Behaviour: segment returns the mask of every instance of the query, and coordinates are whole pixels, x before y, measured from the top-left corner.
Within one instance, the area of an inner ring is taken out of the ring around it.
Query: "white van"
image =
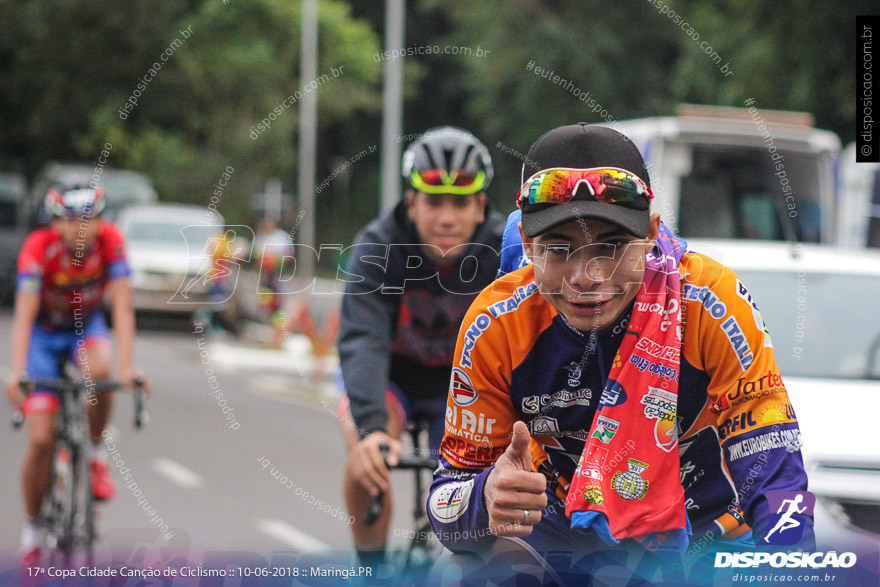
[[[756,107],[736,108],[685,104],[679,107],[677,116],[636,119],[615,122],[611,126],[632,138],[646,159],[655,195],[654,209],[660,212],[665,223],[685,238],[720,238],[800,241],[831,244],[838,241],[837,190],[837,167],[841,145],[837,134],[814,128],[811,114],[767,110]]]

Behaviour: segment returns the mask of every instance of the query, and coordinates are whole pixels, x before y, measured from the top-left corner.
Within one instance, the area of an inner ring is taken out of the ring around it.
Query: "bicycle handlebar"
[[[429,457],[403,455],[398,459],[398,463],[392,467],[387,461],[387,455],[390,449],[388,445],[384,442],[379,444],[379,449],[382,454],[386,467],[391,470],[395,469],[404,470],[427,470],[434,471],[437,467],[437,460]],[[380,490],[377,494],[371,498],[367,512],[362,518],[362,522],[369,527],[377,521],[383,511],[384,491]]]
[[[82,386],[94,392],[108,393],[124,388],[121,383],[109,380],[95,381],[90,384],[66,379],[44,379],[32,380],[26,373],[19,380],[19,388],[25,396],[29,395],[32,388],[47,388],[63,393],[76,387]],[[149,414],[146,410],[144,403],[145,387],[145,379],[137,378],[133,380],[135,387],[134,393],[135,409],[134,427],[140,430],[149,420]],[[15,409],[11,418],[13,428],[17,430],[21,427],[24,421],[24,416],[21,410]]]

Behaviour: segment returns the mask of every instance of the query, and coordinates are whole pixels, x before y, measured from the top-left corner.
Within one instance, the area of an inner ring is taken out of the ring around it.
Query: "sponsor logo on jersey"
[[[787,452],[793,453],[801,448],[800,429],[794,428],[781,430],[774,430],[770,432],[742,440],[726,447],[729,461],[734,461],[762,452],[767,452],[784,447]]]
[[[747,371],[753,360],[753,353],[747,342],[746,337],[735,317],[731,315],[722,322],[721,328],[731,345],[737,357],[743,371]],[[699,301],[712,317],[718,320],[726,316],[727,312],[726,306],[710,288],[705,286],[695,286],[691,284],[685,284],[682,295],[683,299]],[[765,338],[769,343],[769,336],[761,318],[760,330],[765,333]],[[754,315],[758,311],[753,301],[749,301]],[[761,314],[757,313],[756,320],[756,325]],[[749,294],[748,301],[752,299]],[[739,296],[746,299],[743,295]]]
[[[736,391],[722,395],[712,408],[714,412],[720,413],[738,405],[767,396],[786,392],[781,376],[770,368],[767,373],[755,379],[738,378]]]
[[[608,377],[606,384],[599,401],[599,407],[600,411],[604,407],[611,407],[625,403],[627,399],[627,395],[623,386],[618,382]]]
[[[486,418],[484,413],[475,413],[469,410],[452,405],[447,405],[446,410],[446,428],[455,435],[475,442],[488,443],[489,439],[488,435],[492,433],[493,424],[497,421],[493,418]],[[460,412],[460,423],[459,420],[459,410]]]
[[[678,361],[680,357],[680,347],[676,346],[668,346],[659,344],[646,336],[642,336],[637,342],[635,346],[635,350],[640,351],[655,358],[673,361]]]
[[[674,381],[678,381],[678,369],[664,365],[662,361],[652,362],[633,353],[628,360],[641,372],[647,370],[652,374]]]
[[[708,311],[713,318],[719,319],[726,315],[727,311],[726,306],[710,288],[705,286],[696,286],[685,283],[681,297],[686,300],[693,300],[700,301],[705,309]]]
[[[432,515],[439,521],[443,523],[450,523],[460,518],[467,510],[469,506],[469,499],[473,489],[474,484],[474,480],[473,479],[463,482],[453,482],[442,486],[431,495],[430,508]]]
[[[623,472],[619,471],[615,472],[611,480],[611,486],[618,494],[622,499],[627,500],[643,499],[648,491],[649,482],[640,475],[649,467],[648,463],[632,458],[627,459],[628,471]]]
[[[525,286],[520,286],[515,289],[512,295],[488,307],[488,311],[495,319],[502,315],[516,310],[522,302],[530,297],[538,291],[538,287],[536,283],[532,282]]]
[[[746,411],[728,419],[718,427],[719,438],[724,439],[732,434],[745,432],[753,429],[760,424],[753,417],[752,411]]]
[[[456,404],[460,406],[466,406],[472,404],[478,397],[478,393],[474,390],[470,379],[460,368],[453,368],[451,377],[450,394]]]
[[[535,414],[549,411],[555,407],[565,408],[576,405],[589,406],[592,395],[592,390],[588,388],[583,388],[575,391],[571,391],[567,389],[560,390],[552,394],[548,394],[528,396],[524,397],[521,403],[523,414]]]
[[[755,301],[743,283],[738,278],[736,281],[736,287],[737,295],[749,304],[751,308],[756,326],[758,330],[764,333],[764,339],[763,346],[769,348],[773,347],[769,332]]]
[[[528,422],[528,426],[531,433],[537,435],[549,435],[559,433],[558,419],[544,416],[540,416]]]
[[[491,319],[485,314],[481,312],[465,330],[464,343],[459,362],[460,365],[466,368],[472,368],[471,353],[475,346],[477,341],[482,335],[491,323]]]
[[[735,353],[743,371],[747,371],[751,364],[753,359],[753,354],[746,339],[745,335],[735,317],[731,315],[721,325],[722,329]]]
[[[644,406],[643,414],[647,419],[656,420],[654,432],[656,445],[662,450],[669,453],[677,444],[677,394],[663,389],[649,386],[647,394],[641,398],[640,403]]]
[[[605,444],[608,444],[618,431],[621,423],[605,416],[599,415],[597,419],[596,427],[591,437],[596,438],[601,442]]]
[[[478,340],[491,324],[491,317],[485,313],[481,313],[467,326],[464,336],[464,342],[459,363],[462,367],[472,368],[471,354]],[[491,316],[497,318],[502,315],[516,310],[523,301],[539,291],[536,283],[531,283],[526,286],[517,287],[511,296],[491,305],[487,310]]]
[[[609,449],[595,444],[593,444],[588,447],[588,451],[584,459],[584,462],[590,464],[595,465],[603,468],[609,454]]]
[[[486,443],[477,443],[458,437],[446,435],[440,448],[442,456],[455,466],[468,469],[483,469],[493,464],[506,449],[505,445],[498,446]]]
[[[573,361],[567,366],[562,368],[564,370],[569,372],[569,377],[567,383],[571,387],[576,387],[580,385],[582,374],[582,365],[577,362]]]

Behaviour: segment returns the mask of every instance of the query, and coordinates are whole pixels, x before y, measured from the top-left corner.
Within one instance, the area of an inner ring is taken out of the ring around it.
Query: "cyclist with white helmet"
[[[82,370],[85,380],[110,379],[112,352],[108,330],[102,311],[102,301],[108,292],[112,301],[112,315],[118,352],[118,380],[130,388],[137,375],[132,367],[135,322],[124,238],[119,228],[99,217],[106,204],[103,186],[50,188],[44,201],[52,223],[32,233],[25,242],[19,255],[15,304],[11,335],[11,371],[6,382],[6,391],[11,404],[25,415],[28,431],[28,447],[23,468],[23,487],[26,519],[21,540],[23,565],[34,566],[39,563],[42,534],[40,511],[49,481],[54,441],[54,427],[60,401],[55,391],[36,389],[25,398],[19,390],[19,379],[26,374],[34,380],[60,378],[58,356],[66,354]],[[100,393],[88,398],[89,429],[92,445],[90,464],[92,475],[92,492],[96,500],[110,499],[116,490],[108,465],[106,449],[101,441],[111,410],[111,394]]]
[[[481,289],[492,281],[498,268],[503,216],[491,210],[485,193],[494,175],[491,157],[485,146],[467,130],[444,126],[427,131],[405,149],[402,172],[409,185],[404,198],[394,209],[369,224],[357,236],[352,251],[342,305],[338,348],[345,394],[339,404],[339,417],[349,452],[343,489],[348,510],[355,520],[352,527],[355,545],[362,562],[373,565],[383,560],[390,514],[390,477],[379,448],[381,444],[389,445],[388,463],[395,464],[401,452],[399,439],[409,417],[430,418],[429,445],[436,452],[443,434],[445,405],[456,335],[466,310]],[[363,523],[371,498],[384,490],[383,514],[373,525]]]

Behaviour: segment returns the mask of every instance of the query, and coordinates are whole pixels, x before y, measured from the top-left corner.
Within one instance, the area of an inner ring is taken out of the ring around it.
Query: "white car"
[[[174,313],[188,313],[226,297],[211,291],[213,285],[210,273],[213,263],[211,252],[212,240],[223,237],[224,219],[220,214],[203,207],[181,204],[158,204],[154,205],[125,207],[115,221],[124,234],[128,245],[128,259],[132,271],[131,280],[135,309]]]
[[[708,255],[734,270],[753,296],[770,333],[776,358],[801,428],[802,451],[812,493],[840,504],[854,525],[880,533],[880,443],[872,436],[880,427],[880,251],[843,249],[817,245],[796,245],[779,242],[717,240],[689,242],[689,248]]]

